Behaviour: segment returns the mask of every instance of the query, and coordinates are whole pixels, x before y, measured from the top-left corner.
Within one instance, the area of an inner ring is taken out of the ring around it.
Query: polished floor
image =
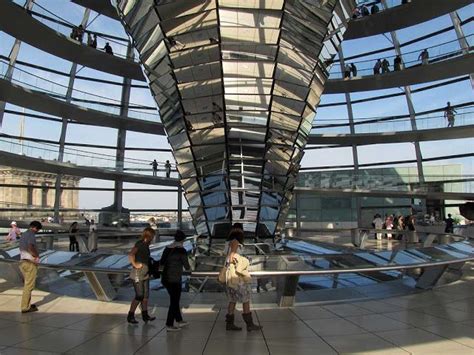
[[[62,296],[40,291],[34,291],[34,300],[40,307],[40,312],[22,315],[19,311],[21,289],[4,282],[0,284],[0,354],[174,354],[214,354],[218,355],[245,354],[338,354],[474,354],[474,268],[469,266],[464,280],[429,291],[400,296],[355,302],[299,302],[295,308],[278,309],[272,304],[259,303],[255,305],[255,320],[264,327],[262,332],[226,332],[224,328],[224,310],[222,299],[214,303],[211,295],[200,294],[192,298],[185,294],[184,318],[190,322],[190,326],[178,333],[167,333],[164,327],[166,299],[150,307],[157,320],[149,324],[129,325],[124,321],[128,306],[126,302],[105,303],[94,300]],[[238,316],[238,323],[244,323]]]

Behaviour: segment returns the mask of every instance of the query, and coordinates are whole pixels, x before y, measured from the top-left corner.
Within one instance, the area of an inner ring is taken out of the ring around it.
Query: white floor
[[[220,355],[249,354],[335,354],[339,353],[356,354],[474,354],[474,276],[468,275],[461,281],[426,292],[377,300],[337,304],[317,304],[305,303],[289,309],[278,309],[271,305],[258,304],[254,315],[255,321],[264,326],[262,332],[226,332],[224,321],[225,312],[220,303],[211,304],[204,294],[194,298],[190,305],[183,310],[185,319],[190,322],[190,327],[178,333],[167,333],[163,326],[167,310],[162,307],[150,307],[158,320],[148,324],[129,325],[125,319],[129,304],[122,302],[105,303],[93,300],[61,296],[38,291],[34,291],[34,301],[41,307],[39,312],[22,315],[19,311],[21,288],[10,287],[7,283],[0,284],[0,354],[47,354],[56,353],[79,354],[213,354]],[[238,324],[243,325],[242,319],[237,315]]]

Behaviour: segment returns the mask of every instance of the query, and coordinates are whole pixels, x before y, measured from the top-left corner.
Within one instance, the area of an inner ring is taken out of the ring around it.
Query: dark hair
[[[237,228],[233,228],[229,234],[228,239],[228,241],[236,240],[241,244],[245,243],[244,242],[244,235],[243,230]]]
[[[175,241],[180,242],[180,241],[184,241],[186,238],[186,237],[185,233],[181,230],[177,230],[174,237]]]
[[[239,222],[237,222],[233,224],[232,229],[239,229],[243,231],[243,224]]]
[[[42,229],[42,224],[38,221],[32,221],[29,226],[31,228],[36,228],[38,231]]]

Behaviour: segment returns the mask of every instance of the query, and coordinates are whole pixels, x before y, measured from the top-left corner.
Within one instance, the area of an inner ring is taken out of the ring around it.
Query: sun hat
[[[17,225],[16,221],[12,221],[10,225]]]

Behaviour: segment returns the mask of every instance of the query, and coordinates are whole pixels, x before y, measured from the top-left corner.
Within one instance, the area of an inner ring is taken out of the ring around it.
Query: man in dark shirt
[[[158,163],[155,158],[149,165],[152,165],[153,176],[157,176],[158,167]]]
[[[445,221],[446,224],[445,229],[445,233],[453,233],[454,225],[454,219],[452,219],[451,214],[448,214],[448,218]]]
[[[19,245],[21,262],[19,267],[24,279],[24,285],[21,303],[21,312],[25,313],[38,311],[38,307],[31,303],[31,293],[35,286],[36,279],[39,260],[39,254],[36,245],[36,238],[35,234],[42,229],[42,224],[37,221],[30,222],[29,230],[23,233],[20,239]]]

